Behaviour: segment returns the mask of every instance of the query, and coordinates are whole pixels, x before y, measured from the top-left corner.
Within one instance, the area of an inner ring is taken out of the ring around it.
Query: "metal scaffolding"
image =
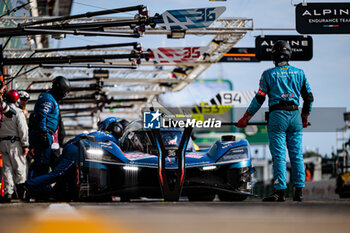
[[[149,106],[156,97],[162,93],[179,91],[195,80],[213,63],[217,62],[250,30],[254,29],[253,20],[246,18],[227,18],[216,20],[209,28],[199,29],[189,29],[185,31],[185,35],[215,35],[208,45],[205,53],[192,63],[172,63],[156,64],[152,61],[142,61],[137,70],[127,69],[108,69],[108,78],[94,78],[94,69],[83,68],[63,67],[48,68],[43,65],[39,66],[27,65],[13,81],[13,88],[20,90],[28,90],[35,100],[42,90],[49,90],[53,78],[60,75],[70,78],[73,88],[77,91],[72,91],[61,107],[64,119],[68,118],[67,124],[68,134],[73,135],[79,131],[92,129],[97,118],[108,116],[112,114],[131,120],[140,118],[142,108]],[[92,55],[130,53],[131,49],[107,49],[83,49],[76,51],[54,51],[47,53],[23,49],[4,49],[5,58],[52,57],[57,57],[71,55]],[[0,23],[11,21],[17,24],[26,21],[48,19],[52,17],[25,18],[19,17],[5,17],[0,19]],[[155,28],[147,27],[143,35],[170,35],[172,32],[163,28]],[[126,65],[131,63],[126,60],[106,60],[102,62],[95,62],[91,65]],[[83,18],[71,20],[78,22],[112,21],[116,18]],[[115,28],[111,27],[106,30],[113,32],[133,32],[129,27],[121,27]],[[18,73],[20,66],[11,66],[9,70],[11,75]],[[87,65],[79,62],[76,66],[84,67]],[[29,110],[33,109],[33,100],[29,105]],[[75,100],[83,98],[81,102]]]

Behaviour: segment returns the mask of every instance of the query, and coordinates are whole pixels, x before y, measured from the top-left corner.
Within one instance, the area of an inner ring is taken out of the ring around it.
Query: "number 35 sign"
[[[249,104],[256,94],[256,92],[254,91],[223,91],[219,93],[220,95],[221,105],[242,105]]]
[[[149,54],[149,58],[157,62],[158,63],[187,63],[194,62],[207,51],[208,47],[169,47],[165,48],[162,48],[152,49],[150,53]]]

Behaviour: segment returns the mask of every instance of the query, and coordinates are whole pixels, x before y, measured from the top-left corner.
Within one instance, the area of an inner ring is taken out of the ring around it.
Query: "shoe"
[[[4,194],[6,195],[2,197],[1,195],[0,197],[0,203],[11,203],[12,195],[10,194]]]
[[[286,200],[285,195],[285,191],[284,189],[282,190],[276,190],[274,193],[269,196],[262,199],[263,202],[284,202]]]
[[[25,200],[26,195],[28,190],[25,183],[19,183],[21,184],[17,184],[16,187],[17,195],[20,200]]]
[[[304,188],[298,187],[294,187],[293,197],[293,201],[296,201],[301,202],[303,200],[302,189]]]

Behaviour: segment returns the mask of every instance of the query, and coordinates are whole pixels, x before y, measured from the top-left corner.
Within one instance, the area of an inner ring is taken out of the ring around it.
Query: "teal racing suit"
[[[298,109],[300,96],[303,98],[304,102],[302,110],[302,114],[306,116],[310,114],[313,102],[313,98],[310,87],[303,70],[297,68],[289,65],[282,65],[264,71],[260,80],[259,91],[253,99],[247,111],[253,116],[263,104],[266,94],[269,98],[269,112],[268,128],[269,146],[273,161],[274,185],[276,190],[286,189],[286,145],[289,154],[292,170],[292,179],[294,187],[304,187],[305,175],[302,148],[302,131],[303,127],[301,114]]]

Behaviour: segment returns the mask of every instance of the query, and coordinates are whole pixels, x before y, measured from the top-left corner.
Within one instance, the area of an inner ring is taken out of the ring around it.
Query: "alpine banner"
[[[224,54],[224,57],[218,62],[260,62],[256,59],[255,48],[231,48],[231,49],[228,53]]]
[[[344,3],[307,3],[305,6],[301,3],[296,6],[296,29],[298,33],[303,34],[345,34],[350,33],[350,3]]]
[[[255,41],[256,49],[256,59],[264,61],[272,60],[271,55],[271,51],[274,44],[276,42],[279,40],[283,40],[287,41],[290,45],[292,49],[292,53],[291,60],[298,61],[307,61],[312,59],[313,55],[313,42],[312,37],[308,36],[290,35],[275,35],[271,36],[257,36]]]

